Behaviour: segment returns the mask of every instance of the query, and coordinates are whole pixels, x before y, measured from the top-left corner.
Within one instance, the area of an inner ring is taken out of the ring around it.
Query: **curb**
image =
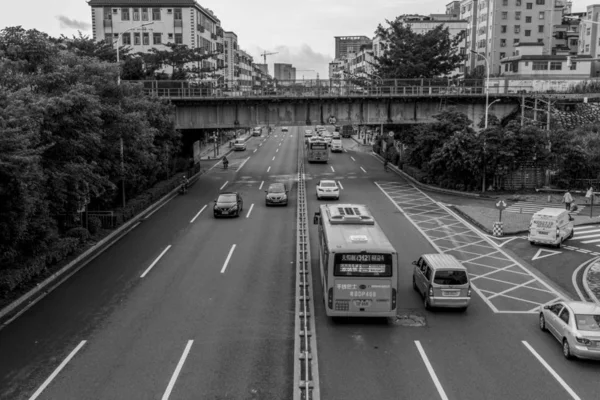
[[[590,288],[589,285],[589,274],[591,267],[599,263],[597,261],[589,264],[584,271],[583,276],[582,282],[585,290],[588,295],[593,302],[599,305],[600,305],[600,300]]]
[[[161,198],[118,228],[63,267],[48,277],[34,288],[27,292],[4,308],[0,310],[0,321],[10,317],[7,322],[2,322],[0,328],[7,325],[48,294],[58,287],[69,278],[109,248],[137,226],[138,221],[177,195],[181,185],[177,185],[173,190]],[[202,170],[189,178],[190,184],[196,181],[205,171]]]
[[[393,165],[387,165],[391,170],[411,181],[415,185],[426,190],[447,194],[465,197],[488,198],[487,196],[483,196],[477,193],[460,192],[448,189],[444,189],[429,185],[420,182],[397,167]],[[382,161],[383,161],[383,157],[376,153],[372,152],[372,154]]]

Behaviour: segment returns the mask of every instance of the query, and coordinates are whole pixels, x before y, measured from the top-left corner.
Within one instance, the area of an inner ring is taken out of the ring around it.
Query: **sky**
[[[279,53],[267,57],[269,72],[273,75],[273,63],[292,63],[297,69],[297,78],[315,79],[317,72],[322,79],[328,77],[328,64],[334,58],[334,36],[363,36],[373,37],[377,26],[404,14],[420,14],[443,13],[450,0],[304,0],[300,1],[276,0],[197,0],[201,6],[211,9],[221,21],[223,29],[237,33],[239,46],[253,56],[255,63],[263,63],[263,58],[258,55],[264,51]],[[77,35],[79,30],[85,35],[91,36],[91,9],[85,0],[1,0],[4,4],[0,13],[0,28],[20,25],[26,29],[36,29],[55,37]],[[584,11],[589,4],[600,4],[600,0],[573,0],[573,12]]]

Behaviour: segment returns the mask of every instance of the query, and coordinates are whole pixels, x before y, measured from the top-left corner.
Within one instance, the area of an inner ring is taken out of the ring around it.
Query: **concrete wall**
[[[410,124],[435,122],[434,115],[440,112],[441,108],[440,100],[427,99],[406,102],[390,102],[388,116],[388,102],[384,100],[355,101],[341,100],[329,100],[297,101],[279,100],[275,102],[245,100],[218,104],[198,103],[194,105],[177,103],[176,120],[177,129],[227,128],[237,126],[246,127],[261,125],[290,125],[325,124],[333,116],[339,125],[352,124]],[[485,101],[456,104],[450,100],[444,107],[452,106],[464,113],[477,124],[485,112]],[[519,105],[516,99],[506,99],[506,102],[492,104],[489,112],[501,119],[515,110]]]

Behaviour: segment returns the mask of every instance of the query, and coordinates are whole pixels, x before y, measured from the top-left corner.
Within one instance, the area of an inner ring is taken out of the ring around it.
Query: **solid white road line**
[[[226,269],[232,255],[236,247],[236,244],[233,244],[222,268],[221,273],[224,273]]]
[[[203,205],[205,206],[196,214],[192,220],[190,220],[190,223],[193,223],[204,210],[206,209],[207,205]]]
[[[333,166],[330,166],[330,167],[333,173],[334,172],[336,171],[334,169]]]
[[[254,204],[252,204],[249,209],[247,214],[246,218],[249,218],[250,215],[254,206]]]
[[[63,361],[37,390],[29,399],[30,400],[37,399],[40,395],[52,381],[76,354],[86,343],[87,341],[83,339],[78,345]]]
[[[351,159],[354,161],[357,161],[352,157],[351,155]]]
[[[240,171],[240,170],[250,158],[251,157],[249,157],[245,159],[242,163],[236,170],[236,172]]]
[[[341,181],[338,181],[338,184],[341,189],[344,190],[343,185],[342,187]]]
[[[419,341],[415,341],[415,344],[432,379],[437,389],[440,396],[444,400],[449,400],[443,389],[428,358],[422,346]]]
[[[263,186],[264,182],[264,181],[262,181],[259,187],[259,189],[260,191]]]
[[[566,383],[551,367],[529,344],[525,341],[521,341],[525,346],[538,360],[559,383],[569,394],[574,400],[581,400],[580,398]]]
[[[572,284],[576,291],[581,301],[587,301],[577,284],[577,276],[580,270],[587,265],[600,259],[600,257],[597,257],[586,261],[576,268],[572,275]]]
[[[226,181],[220,188],[220,190],[224,190],[223,189],[228,183],[228,181]]]
[[[158,262],[163,256],[171,247],[171,245],[168,245],[154,261],[144,272],[140,277],[140,278],[144,278],[150,271]]]
[[[362,167],[359,168],[365,173],[368,172]]]
[[[173,389],[176,381],[182,369],[184,363],[194,342],[193,340],[189,340],[180,359],[173,374],[165,392],[162,397],[162,400],[168,400]]]
[[[275,159],[275,155],[272,159],[273,162]]]
[[[267,173],[270,171],[271,167],[270,165],[267,170]]]
[[[252,152],[256,153],[258,149],[256,149]]]
[[[261,144],[260,142],[259,147],[262,146],[262,142]]]

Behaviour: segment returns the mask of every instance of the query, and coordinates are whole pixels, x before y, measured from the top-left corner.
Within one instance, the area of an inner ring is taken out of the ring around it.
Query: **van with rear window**
[[[412,263],[414,266],[412,282],[413,289],[419,293],[423,299],[425,308],[430,309],[436,307],[456,308],[463,311],[467,309],[470,303],[471,297],[471,285],[467,270],[454,256],[446,254],[423,254],[420,258]]]
[[[528,238],[531,245],[540,244],[552,245],[560,249],[562,242],[572,237],[574,233],[573,224],[573,219],[569,214],[568,210],[559,208],[545,208],[533,214],[530,222]]]

